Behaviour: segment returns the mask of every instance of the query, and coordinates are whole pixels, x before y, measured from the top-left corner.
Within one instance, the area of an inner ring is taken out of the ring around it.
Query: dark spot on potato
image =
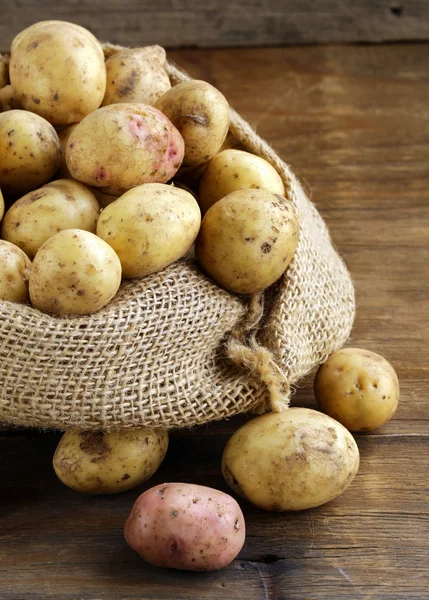
[[[177,517],[179,513],[178,512],[177,510],[172,510],[171,512],[171,516],[173,517]]]
[[[332,436],[335,440],[339,438],[338,437],[336,433],[334,428],[332,427],[328,427],[328,431],[330,432]]]
[[[265,254],[266,254],[270,253],[271,249],[271,245],[266,242],[264,242],[261,246],[261,251]]]
[[[127,473],[126,473],[122,476],[121,480],[124,481],[130,478],[130,475]]]
[[[82,451],[89,454],[96,454],[101,456],[110,453],[110,448],[104,439],[104,433],[100,432],[81,432],[80,435],[82,441],[79,446]]]
[[[238,179],[239,176],[238,173],[234,173],[233,175],[234,179]]]
[[[73,149],[75,146],[75,144],[74,143],[70,143],[69,147],[71,148],[69,149]]]
[[[85,295],[85,291],[81,289],[80,288],[77,292],[78,297],[79,296],[81,296]]]
[[[163,496],[165,492],[165,491],[167,488],[167,486],[164,486],[164,487],[158,490],[158,495]]]
[[[255,238],[253,237],[246,237],[245,240],[246,241],[250,243],[254,241]]]
[[[175,537],[171,537],[170,539],[169,548],[170,553],[174,555],[177,552],[178,548],[178,543]]]
[[[94,177],[96,180],[97,181],[104,181],[106,178],[106,172],[104,167],[97,167],[94,173]]]
[[[240,529],[240,523],[238,519],[236,519],[234,525],[234,530],[237,531]]]
[[[60,100],[59,99],[59,95],[57,91],[53,96],[53,100],[56,101]]]
[[[193,504],[195,504],[199,502],[200,498],[194,498],[192,501]]]
[[[15,130],[13,129],[9,131],[8,132],[7,134],[8,136],[9,137],[14,134]]]
[[[39,105],[40,103],[40,98],[32,97],[32,101],[36,104]]]

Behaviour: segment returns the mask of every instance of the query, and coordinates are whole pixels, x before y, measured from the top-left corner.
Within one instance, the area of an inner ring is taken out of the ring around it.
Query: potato
[[[60,179],[47,184],[41,188],[27,194],[14,203],[7,212],[3,220],[1,231],[1,237],[21,248],[32,260],[42,244],[59,231],[67,229],[81,229],[95,233],[97,221],[100,211],[100,206],[93,193],[82,184],[70,179]]]
[[[28,287],[28,282],[30,273],[31,263],[23,251],[14,245],[6,241],[0,240],[0,300],[16,302],[27,302],[29,298]]]
[[[127,543],[145,560],[155,566],[197,571],[217,570],[229,564],[241,550],[245,539],[245,524],[242,512],[238,504],[231,496],[212,488],[186,483],[167,483],[153,487],[142,494],[136,501],[125,525],[124,533]]]
[[[5,204],[4,205],[4,200],[1,189],[0,190],[0,222],[2,219],[4,214]]]
[[[155,45],[141,48],[125,49],[111,56],[106,63],[107,78],[106,91],[102,105],[108,105],[116,103],[141,103],[153,105],[165,92],[171,88],[171,84],[165,68],[166,54],[163,48]]]
[[[218,284],[230,291],[246,294],[262,291],[276,281],[288,267],[296,248],[299,234],[299,222],[292,204],[284,198],[262,190],[237,190],[213,205],[204,216],[195,247],[196,257],[199,264]]]
[[[69,137],[74,130],[79,124],[75,123],[63,128],[58,132],[58,136],[61,144],[62,151],[59,166],[56,175],[56,177],[63,179],[66,178],[70,179],[72,177],[67,167],[66,160],[66,149]]]
[[[322,410],[341,423],[351,431],[367,431],[375,429],[387,422],[393,415],[397,408],[400,394],[398,378],[391,364],[383,357],[370,351],[357,348],[345,348],[332,353],[326,362],[319,368],[314,381],[314,391],[316,399]]]
[[[66,152],[67,166],[73,178],[100,189],[104,193],[110,195],[119,195],[131,188],[144,183],[157,182],[163,183],[171,179],[178,169],[183,159],[184,143],[178,131],[166,117],[155,108],[144,104],[115,104],[103,107],[85,118],[72,133],[68,141]]]
[[[201,221],[200,208],[192,195],[184,190],[167,185],[152,183],[133,188],[103,210],[97,223],[97,235],[110,245],[120,258],[124,277],[142,277],[160,270],[185,255],[197,236]]]
[[[18,108],[17,102],[16,102],[12,87],[10,84],[0,89],[0,112],[4,112]]]
[[[199,203],[203,212],[207,211],[213,204],[234,191],[242,189],[262,189],[284,196],[285,191],[281,177],[269,163],[260,157],[240,150],[229,149],[219,153],[210,160],[205,169],[199,187]]]
[[[103,51],[100,43],[89,31],[77,25],[61,21],[43,21],[30,26],[15,37],[11,46],[10,79],[16,99],[22,108],[36,113],[55,125],[66,125],[78,122],[101,105],[104,96],[106,84],[106,71]]]
[[[90,187],[92,188],[90,188],[102,208],[105,208],[118,199],[118,196],[114,196],[103,193],[103,192],[96,188]]]
[[[60,315],[86,315],[97,311],[107,304],[115,295],[121,282],[121,265],[118,257],[109,245],[92,233],[77,229],[69,229],[60,232],[49,238],[37,252],[31,268],[29,286],[30,298],[34,307],[42,311]]]
[[[359,451],[351,434],[340,424],[328,416],[307,408],[292,408],[280,413],[267,413],[248,422],[237,430],[229,440],[224,451],[222,461],[222,469],[225,480],[234,491],[262,509],[275,511],[298,510],[316,507],[332,500],[345,491],[356,475],[359,465]]]
[[[2,88],[8,85],[9,83],[9,60],[4,56],[0,55],[0,88]]]
[[[167,92],[154,105],[169,118],[177,128],[185,140],[185,154],[183,162],[183,166],[197,166],[206,162],[219,151],[226,137],[229,127],[229,105],[224,96],[215,88],[206,82],[198,80],[193,80],[180,83]]]
[[[78,431],[73,429],[66,431],[62,437],[56,449],[53,460],[53,466],[56,474],[63,483],[76,491],[93,494],[111,494],[125,491],[137,487],[150,478],[160,466],[165,456],[168,446],[168,434],[166,430],[141,428],[107,433]]]
[[[51,179],[58,167],[61,153],[61,145],[55,129],[43,118],[33,113],[21,110],[12,110],[0,114],[0,184],[4,193],[16,196],[22,195],[41,186]]]

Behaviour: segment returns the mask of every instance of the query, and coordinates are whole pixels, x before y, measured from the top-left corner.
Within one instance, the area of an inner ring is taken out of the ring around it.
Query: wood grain
[[[199,47],[280,45],[339,42],[382,42],[396,40],[429,40],[429,7],[426,0],[293,0],[207,0],[203,3],[196,0],[181,2],[174,0],[159,0],[155,3],[147,0],[70,0],[64,3],[53,0],[0,0],[0,39],[5,49],[20,30],[36,21],[52,19],[70,20],[91,29],[101,40],[127,45],[136,45],[156,43],[169,47],[195,46]]]
[[[347,493],[322,508],[294,514],[268,514],[242,502],[247,524],[247,541],[238,559],[219,573],[193,574],[155,569],[146,564],[123,542],[122,526],[135,499],[148,486],[171,480],[190,481],[226,490],[219,469],[222,451],[228,437],[246,417],[174,434],[166,461],[148,485],[116,497],[82,496],[64,487],[52,473],[51,460],[59,435],[15,432],[0,433],[0,600],[135,600],[139,599],[346,600],[427,600],[429,585],[429,395],[429,107],[429,45],[388,46],[299,48],[255,50],[177,51],[169,55],[193,74],[215,83],[293,168],[312,195],[352,273],[356,285],[358,312],[351,343],[384,354],[394,365],[401,381],[401,403],[393,420],[372,434],[356,436],[361,453],[361,469]],[[310,377],[295,391],[294,404],[314,406]]]

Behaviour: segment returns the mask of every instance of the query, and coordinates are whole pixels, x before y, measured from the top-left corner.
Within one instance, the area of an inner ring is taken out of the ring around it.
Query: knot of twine
[[[263,294],[252,295],[248,312],[244,320],[232,331],[229,339],[226,344],[226,349],[228,356],[233,363],[246,369],[258,377],[267,388],[269,396],[268,401],[257,406],[253,411],[260,413],[270,410],[274,412],[282,412],[289,407],[290,397],[290,384],[276,363],[272,353],[265,347],[259,344],[256,338],[256,329],[263,315]]]

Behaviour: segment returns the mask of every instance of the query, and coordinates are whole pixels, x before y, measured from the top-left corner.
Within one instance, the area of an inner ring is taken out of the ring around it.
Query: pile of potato
[[[16,36],[12,44],[10,63],[0,60],[0,204],[0,301],[30,302],[37,309],[56,315],[85,315],[101,309],[115,296],[123,278],[145,278],[186,255],[194,243],[197,263],[217,284],[234,293],[252,294],[269,287],[285,272],[294,254],[299,238],[299,221],[278,174],[264,159],[228,146],[229,105],[220,92],[204,81],[188,81],[172,88],[165,68],[165,51],[157,46],[119,51],[105,62],[101,45],[89,31],[70,23],[50,21],[33,25]],[[396,410],[400,389],[394,369],[384,358],[368,351],[350,348],[333,353],[315,376],[314,393],[325,414],[305,408],[294,408],[253,418],[232,435],[222,455],[222,473],[232,492],[265,510],[281,511],[309,509],[334,499],[350,485],[359,467],[359,450],[350,431],[368,431],[385,423]],[[125,526],[125,539],[143,558],[155,565],[193,570],[219,569],[235,558],[245,541],[245,521],[238,502],[224,492],[192,484],[167,483],[147,490],[137,499]],[[168,432],[163,430],[139,429],[113,433],[66,431],[57,448],[53,462],[57,477],[76,491],[94,494],[110,494],[132,489],[145,483],[161,465],[168,448]],[[195,185],[191,191],[184,182]]]

